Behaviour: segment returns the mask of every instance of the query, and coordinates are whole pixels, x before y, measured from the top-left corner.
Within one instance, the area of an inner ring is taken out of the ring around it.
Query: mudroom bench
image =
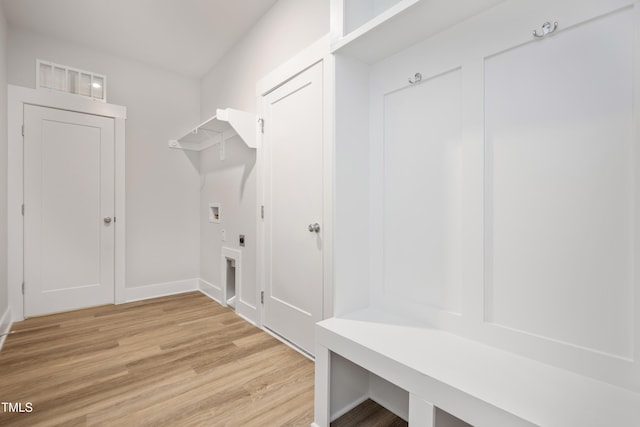
[[[640,426],[640,395],[631,391],[548,365],[440,330],[429,328],[409,320],[368,309],[340,318],[331,318],[316,324],[315,426],[323,427],[367,398],[374,400],[406,419],[411,427],[433,427],[466,425],[494,427],[541,426]]]

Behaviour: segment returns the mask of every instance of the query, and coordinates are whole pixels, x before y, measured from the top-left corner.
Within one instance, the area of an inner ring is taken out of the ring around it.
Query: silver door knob
[[[112,220],[111,217],[105,217],[104,219],[104,223],[107,224],[111,223]]]
[[[313,223],[315,224],[310,224],[308,227],[309,232],[314,232],[318,233],[320,230],[320,225],[317,223]]]

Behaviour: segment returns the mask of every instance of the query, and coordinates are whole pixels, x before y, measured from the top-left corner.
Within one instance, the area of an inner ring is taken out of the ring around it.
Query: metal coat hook
[[[410,78],[409,77],[408,81],[410,84],[414,84],[419,82],[422,80],[422,76],[421,73],[415,73],[413,80]]]
[[[549,22],[545,22],[542,26],[541,29],[541,33],[539,34],[537,30],[534,30],[533,33],[534,37],[541,38],[553,33],[557,29],[558,25],[558,24],[557,20],[553,25]]]

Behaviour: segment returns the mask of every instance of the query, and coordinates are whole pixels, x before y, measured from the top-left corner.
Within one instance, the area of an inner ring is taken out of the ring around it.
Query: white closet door
[[[25,316],[33,316],[110,303],[114,302],[114,119],[54,109],[26,105],[24,112],[24,187],[25,217],[24,222]]]
[[[314,343],[314,324],[322,319],[323,299],[323,103],[322,63],[318,63],[264,97],[265,127],[265,141],[264,145],[266,174],[265,187],[265,269],[266,275],[264,309],[264,325],[309,353],[313,353]]]

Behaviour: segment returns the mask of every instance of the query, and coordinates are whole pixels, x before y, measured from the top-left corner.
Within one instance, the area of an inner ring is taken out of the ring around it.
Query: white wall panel
[[[360,280],[368,280],[371,306],[547,363],[624,387],[638,389],[640,377],[638,304],[639,228],[639,114],[640,14],[637,0],[543,1],[537,3],[506,1],[488,11],[368,67],[341,62],[348,70],[369,79],[369,92],[347,102],[338,100],[339,124],[359,116],[345,112],[345,106],[368,103],[369,124],[368,171],[357,173],[350,182],[369,181],[369,274],[363,273]],[[556,32],[540,40],[531,34],[546,20],[560,22]],[[337,211],[336,223],[343,227],[361,227],[359,221]],[[346,150],[351,140],[338,132],[336,144]],[[406,82],[420,71],[423,82],[413,86]],[[341,271],[346,260],[336,259],[336,271]],[[341,297],[347,293],[338,288],[335,295]],[[346,158],[344,153],[336,159],[337,165]]]
[[[384,240],[384,290],[397,298],[419,302],[453,312],[460,312],[459,247],[459,183],[460,164],[459,151],[462,133],[461,70],[457,69],[386,95],[384,101]]]
[[[101,261],[100,254],[103,223],[100,223],[101,213],[109,208],[101,206],[101,144],[105,144],[100,134],[101,128],[52,121],[42,121],[42,128],[47,140],[40,143],[42,172],[39,194],[42,214],[40,219],[41,235],[39,251],[44,255],[41,259],[41,273],[46,279],[41,281],[43,292],[83,285],[101,283]]]
[[[634,231],[637,215],[633,203],[638,190],[633,181],[637,168],[633,156],[633,30],[631,9],[579,25],[544,41],[535,41],[488,58],[485,63],[486,170],[485,315],[487,321],[530,333],[624,357],[632,355]]]
[[[338,55],[336,59],[335,120],[335,129],[336,139],[344,142],[335,145],[335,171],[334,200],[335,206],[334,259],[343,261],[336,264],[334,272],[334,294],[335,298],[334,315],[338,316],[366,307],[370,304],[370,241],[369,232],[370,226],[369,161],[370,149],[369,145],[368,84],[368,68],[363,64],[350,58]]]

